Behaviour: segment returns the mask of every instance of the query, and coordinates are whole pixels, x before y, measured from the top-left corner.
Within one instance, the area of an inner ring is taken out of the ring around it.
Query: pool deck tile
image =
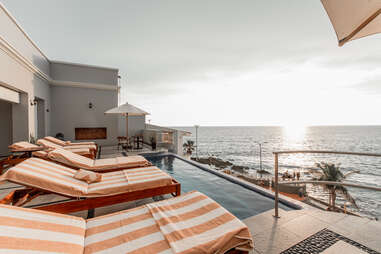
[[[253,236],[255,249],[259,253],[279,253],[325,228],[329,229],[346,237],[377,251],[381,252],[381,224],[380,222],[354,216],[318,210],[302,210],[288,211],[280,210],[280,218],[277,219],[273,217],[274,209],[264,213],[242,220],[249,228]]]

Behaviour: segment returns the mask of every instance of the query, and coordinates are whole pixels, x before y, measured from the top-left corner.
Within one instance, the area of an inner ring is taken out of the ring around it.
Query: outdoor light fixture
[[[89,109],[92,109],[93,107],[93,103],[91,102],[90,101],[88,105]]]
[[[30,105],[33,106],[37,104],[37,99],[35,98],[32,100],[30,100]]]

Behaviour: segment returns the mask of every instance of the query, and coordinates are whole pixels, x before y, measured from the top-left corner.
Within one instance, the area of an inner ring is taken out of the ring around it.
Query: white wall
[[[49,84],[49,61],[40,51],[18,25],[15,21],[0,3],[0,85],[22,93],[22,103],[12,105],[13,111],[13,142],[29,137],[29,134],[35,136],[37,132],[35,120],[36,108],[29,103],[36,96],[44,99],[49,104],[50,99]],[[47,129],[49,128],[49,122],[46,121]]]
[[[27,35],[12,16],[5,8],[0,2],[0,36],[2,43],[8,43],[12,48],[16,49],[19,54],[28,61],[34,65],[44,73],[44,74],[49,75],[49,62],[46,57]]]
[[[52,135],[62,131],[68,139],[74,140],[74,127],[108,127],[108,139],[101,142],[105,144],[116,143],[117,129],[118,122],[116,117],[104,116],[103,112],[117,106],[117,97],[118,73],[117,69],[56,62],[51,62],[32,41],[0,2],[0,85],[21,93],[21,104],[12,104],[12,142],[28,139],[30,135],[35,136]],[[30,104],[36,98],[41,99],[45,102],[39,107]],[[43,128],[38,128],[38,118],[43,119]],[[91,111],[87,106],[91,100],[95,106]],[[79,88],[67,87],[73,81]],[[82,88],[84,87],[94,87],[98,89]],[[63,86],[51,86],[54,84]]]
[[[66,139],[73,141],[75,141],[75,128],[98,127],[107,127],[107,140],[95,140],[98,144],[105,145],[117,144],[117,132],[118,134],[117,116],[111,116],[103,114],[105,111],[114,107],[117,105],[117,93],[114,91],[110,91],[94,89],[52,86],[52,101],[54,102],[51,107],[51,121],[52,119],[51,133],[54,137],[55,134],[60,132],[64,134]],[[93,108],[89,109],[89,102],[93,103]]]
[[[118,82],[118,70],[116,69],[99,67],[93,66],[89,66],[78,64],[66,63],[56,62],[52,61],[50,67],[50,72],[52,79],[59,81],[64,81],[77,82],[101,84],[106,85],[117,86]]]

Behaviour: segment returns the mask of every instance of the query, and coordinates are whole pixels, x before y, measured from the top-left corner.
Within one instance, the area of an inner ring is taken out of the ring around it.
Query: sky
[[[318,125],[368,125],[381,124],[381,50],[380,36],[376,35],[350,42],[342,47],[338,47],[335,33],[319,0],[191,0],[138,0],[134,1],[118,0],[109,1],[99,0],[0,0],[16,19],[49,59],[119,68],[122,82],[122,99],[151,113],[148,119],[153,124],[172,126],[189,126],[197,124],[203,126],[232,126],[273,125],[295,126]]]

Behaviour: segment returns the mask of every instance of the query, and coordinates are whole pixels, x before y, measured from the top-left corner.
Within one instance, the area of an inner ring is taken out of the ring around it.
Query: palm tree
[[[351,172],[344,175],[340,170],[340,166],[332,163],[328,163],[323,162],[319,163],[316,163],[316,166],[321,169],[323,174],[322,175],[318,180],[323,181],[342,182]],[[357,209],[358,207],[353,197],[349,194],[348,189],[341,185],[335,185],[325,184],[324,187],[329,193],[329,205],[328,209],[331,210],[335,210],[335,205],[336,197],[337,193],[341,193],[344,197],[345,199],[351,203],[352,203]]]
[[[187,142],[183,144],[184,151],[188,154],[190,154],[190,156],[195,149],[194,145],[194,141],[190,140],[187,140]]]

